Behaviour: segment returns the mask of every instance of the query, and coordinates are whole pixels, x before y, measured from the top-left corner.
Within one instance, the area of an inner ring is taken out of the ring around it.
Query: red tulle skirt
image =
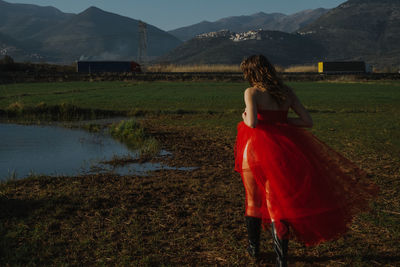
[[[259,112],[257,128],[250,128],[241,121],[238,125],[238,131],[235,149],[235,170],[241,174],[246,192],[246,216],[262,218],[264,224],[282,220],[286,221],[290,226],[292,236],[306,245],[315,245],[328,240],[336,238],[345,233],[354,215],[361,211],[366,211],[369,207],[368,201],[378,193],[378,187],[367,179],[365,172],[360,169],[353,163],[336,152],[305,129],[293,126],[287,124],[287,111],[277,111],[267,110]]]

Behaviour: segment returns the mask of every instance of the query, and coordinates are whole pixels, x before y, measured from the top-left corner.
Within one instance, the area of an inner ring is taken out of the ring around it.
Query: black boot
[[[247,250],[251,257],[257,259],[259,256],[259,249],[260,237],[261,219],[259,218],[245,216],[248,235],[248,239],[249,243]]]
[[[274,222],[272,222],[271,227],[274,245],[274,249],[277,255],[276,264],[277,267],[287,267],[287,262],[288,242],[288,238],[289,230],[287,222],[281,221],[277,222],[280,223],[279,228],[283,228],[284,229],[280,229],[281,233],[281,240],[279,237],[277,233],[277,224]]]

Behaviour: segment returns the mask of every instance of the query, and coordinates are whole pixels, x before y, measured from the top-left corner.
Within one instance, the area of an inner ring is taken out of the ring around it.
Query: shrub
[[[17,102],[12,103],[7,107],[7,111],[14,113],[19,113],[23,111],[24,107],[24,106],[21,102],[17,101]]]
[[[147,136],[144,129],[135,119],[131,119],[126,121],[122,121],[117,124],[113,124],[110,128],[110,134],[115,138],[126,144],[129,148],[134,149],[139,151],[139,155],[141,158],[146,157],[156,156],[159,152],[160,148],[158,141],[154,138]]]

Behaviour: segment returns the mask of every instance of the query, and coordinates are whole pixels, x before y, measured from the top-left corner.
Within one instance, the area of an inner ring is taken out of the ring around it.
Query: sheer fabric
[[[235,148],[235,170],[241,174],[246,193],[246,216],[262,218],[264,224],[270,223],[272,218],[275,221],[283,220],[289,223],[293,237],[307,245],[315,245],[324,241],[336,238],[345,232],[349,224],[356,213],[369,209],[368,200],[377,194],[378,188],[366,179],[366,173],[360,169],[353,163],[342,156],[305,129],[293,126],[287,124],[287,111],[264,110],[258,112],[258,123],[256,128],[250,128],[241,121],[238,125],[238,131]]]

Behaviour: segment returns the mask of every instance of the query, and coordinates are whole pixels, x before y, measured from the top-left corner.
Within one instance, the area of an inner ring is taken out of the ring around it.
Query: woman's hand
[[[313,126],[313,121],[310,115],[293,91],[290,91],[289,96],[291,99],[291,106],[290,106],[299,117],[300,118],[288,118],[288,124],[295,126],[312,128]]]

